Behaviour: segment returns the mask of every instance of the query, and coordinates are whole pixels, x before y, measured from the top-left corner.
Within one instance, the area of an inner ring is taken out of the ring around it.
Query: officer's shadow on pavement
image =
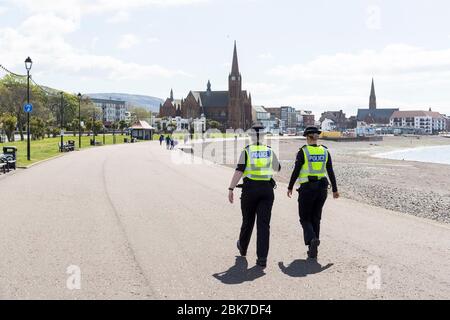
[[[265,275],[264,269],[256,265],[248,270],[248,262],[246,258],[240,256],[236,256],[235,265],[231,267],[226,271],[218,273],[213,274],[213,278],[214,277],[223,283],[231,285],[236,284],[240,284],[247,281],[253,281]]]
[[[318,263],[316,259],[306,259],[308,260],[300,259],[295,260],[286,267],[282,261],[278,263],[280,270],[285,274],[292,277],[306,277],[307,275],[319,273],[333,266],[333,263],[329,263],[324,266]]]

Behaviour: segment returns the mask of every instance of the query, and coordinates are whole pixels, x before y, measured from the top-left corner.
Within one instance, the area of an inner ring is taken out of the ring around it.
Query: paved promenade
[[[322,243],[317,263],[305,261],[306,253],[298,220],[296,199],[288,199],[285,194],[286,185],[278,185],[272,218],[271,245],[267,267],[264,271],[255,266],[255,237],[252,238],[247,259],[238,257],[235,245],[240,225],[239,190],[233,205],[227,202],[227,189],[233,170],[219,165],[175,164],[170,157],[181,151],[169,151],[153,142],[90,149],[70,154],[0,178],[0,299],[66,298],[71,299],[273,299],[450,298],[450,230],[449,226],[369,206],[350,200],[329,198],[323,214]],[[67,268],[72,265],[81,268],[81,290],[67,289]],[[368,272],[380,272],[381,288],[369,290],[367,284]]]

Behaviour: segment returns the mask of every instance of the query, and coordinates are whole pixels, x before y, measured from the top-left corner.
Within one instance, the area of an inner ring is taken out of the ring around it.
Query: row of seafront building
[[[398,108],[377,108],[374,80],[372,79],[368,108],[358,108],[355,116],[346,117],[345,113],[341,110],[323,112],[320,118],[316,121],[311,111],[301,110],[288,106],[277,108],[265,108],[261,106],[254,107],[254,118],[264,123],[268,131],[272,131],[274,127],[281,133],[291,133],[300,131],[309,126],[320,126],[323,131],[338,131],[342,132],[353,130],[358,135],[409,133],[420,134],[435,134],[450,131],[450,115],[446,115],[430,110],[401,110]]]
[[[369,102],[369,108],[359,108],[356,115],[348,118],[342,110],[323,112],[317,122],[311,110],[300,110],[291,106],[272,107],[256,106],[251,106],[251,119],[262,122],[268,132],[275,134],[296,134],[302,131],[307,126],[320,126],[323,131],[339,131],[343,132],[353,130],[359,135],[364,135],[390,133],[400,133],[433,134],[450,131],[450,117],[433,111],[429,107],[428,111],[418,110],[403,111],[398,108],[377,108],[374,84],[373,79]],[[201,106],[200,115],[187,118],[180,112],[161,118],[152,118],[151,125],[157,127],[155,120],[159,122],[158,126],[164,130],[171,124],[175,130],[185,129],[204,132],[207,128],[207,120],[218,120],[225,126],[221,129],[226,129],[227,117],[220,114],[227,114],[227,99],[223,99],[223,108],[216,107],[219,103],[212,98],[211,85],[208,80],[207,90],[198,95],[194,102]],[[130,124],[132,115],[127,109],[125,101],[121,101],[110,99],[99,99],[91,98],[92,102],[102,109],[102,114],[97,115],[107,127],[112,123],[124,120]],[[160,107],[160,111],[167,111],[167,106],[173,106],[174,110],[181,107],[177,103],[183,100],[175,100],[171,90],[171,97]],[[223,96],[230,95],[225,90]],[[212,102],[216,103],[209,107]],[[194,93],[190,91],[189,96]]]
[[[116,123],[120,121],[131,121],[131,113],[127,109],[125,101],[118,100],[112,99],[106,99],[92,98],[91,96],[90,100],[94,105],[102,110],[102,113],[98,115],[92,114],[97,119],[102,119],[103,124],[108,127],[113,123]]]
[[[323,112],[318,120],[311,110],[296,108],[292,106],[270,107],[251,105],[251,120],[259,121],[265,126],[265,130],[274,134],[297,134],[309,126],[318,126],[324,131],[355,132],[356,135],[391,134],[402,134],[406,133],[423,134],[435,134],[450,131],[450,117],[431,110],[401,110],[397,108],[377,108],[377,102],[374,83],[372,79],[368,108],[357,108],[357,114],[349,117],[341,110],[336,110]],[[202,108],[201,116],[190,119],[185,118],[183,112],[184,101],[188,99],[194,92],[190,92],[185,100],[174,100],[171,91],[171,96],[160,108],[160,117],[165,117],[167,123],[176,122],[178,127],[187,128],[190,123],[201,123],[205,126],[206,120],[214,120],[220,122],[223,130],[229,128],[227,120],[228,111],[225,102],[222,109],[215,104],[207,105],[213,99],[205,99],[200,93],[195,101]],[[228,101],[228,96],[231,100],[231,94],[224,91],[224,102]],[[207,98],[211,85],[208,80],[207,90],[204,94]],[[181,105],[176,105],[175,101],[181,101]],[[222,118],[218,116],[219,110],[222,114]]]
[[[374,82],[372,78],[371,90],[369,100],[369,108],[358,108],[357,115],[349,118],[346,117],[342,110],[336,111],[329,111],[322,113],[319,123],[322,129],[326,131],[343,131],[355,129],[357,135],[384,134],[402,134],[406,133],[421,134],[437,134],[441,132],[446,132],[450,130],[450,116],[433,111],[429,107],[427,111],[423,110],[401,110],[398,108],[377,108]]]

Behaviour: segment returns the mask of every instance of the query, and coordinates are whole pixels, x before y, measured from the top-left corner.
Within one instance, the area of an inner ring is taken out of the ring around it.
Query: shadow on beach
[[[248,268],[248,263],[246,258],[244,257],[237,256],[235,261],[235,265],[231,267],[226,271],[219,273],[213,274],[213,278],[214,277],[223,283],[231,285],[234,284],[240,284],[247,281],[253,281],[265,275],[265,274],[262,268],[258,266],[255,266],[249,269]]]
[[[280,270],[285,274],[292,277],[306,277],[307,275],[319,273],[329,268],[334,264],[330,263],[325,266],[323,266],[316,261],[318,260],[312,259],[304,260],[300,259],[295,260],[286,267],[282,261],[278,263]]]

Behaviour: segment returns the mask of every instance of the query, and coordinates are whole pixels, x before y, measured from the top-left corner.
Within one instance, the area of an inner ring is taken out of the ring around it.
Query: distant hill
[[[127,104],[127,106],[132,106],[141,107],[145,108],[154,112],[159,112],[159,108],[160,104],[164,102],[162,99],[155,97],[150,96],[138,95],[119,93],[94,93],[86,95],[92,98],[103,99],[109,99],[125,101]]]

